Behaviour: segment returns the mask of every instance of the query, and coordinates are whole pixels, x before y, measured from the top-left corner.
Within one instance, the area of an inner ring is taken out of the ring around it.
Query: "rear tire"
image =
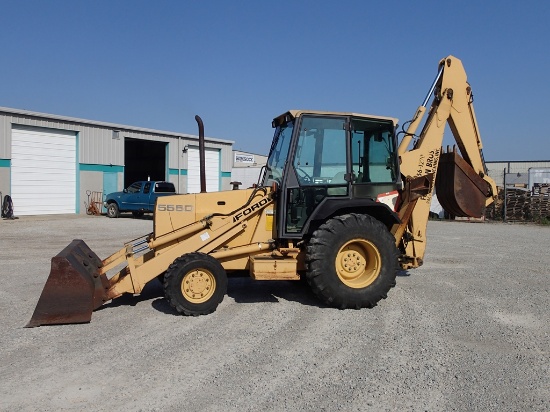
[[[395,285],[398,263],[398,254],[394,239],[384,224],[368,215],[356,214],[349,214],[331,218],[314,232],[306,248],[307,280],[316,296],[325,304],[343,309],[350,308],[370,308],[376,306],[377,302],[386,298],[389,290]]]
[[[119,214],[119,209],[116,203],[110,203],[107,207],[107,216],[110,218],[118,218],[120,213]]]
[[[227,276],[223,266],[214,258],[201,252],[193,252],[177,258],[169,267],[164,275],[164,288],[166,299],[180,314],[193,316],[210,314],[215,311],[227,292]]]

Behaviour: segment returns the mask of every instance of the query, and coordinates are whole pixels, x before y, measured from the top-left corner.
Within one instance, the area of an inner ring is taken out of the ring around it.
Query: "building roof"
[[[18,115],[43,118],[51,119],[65,122],[99,126],[116,130],[120,129],[168,136],[178,137],[193,138],[198,139],[197,135],[158,130],[113,123],[77,118],[50,114],[26,110],[17,109],[0,106],[0,113],[4,113]],[[234,141],[208,137],[205,136],[205,140],[234,145]]]

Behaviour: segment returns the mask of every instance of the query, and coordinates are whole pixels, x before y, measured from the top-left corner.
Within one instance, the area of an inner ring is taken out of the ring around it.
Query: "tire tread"
[[[314,294],[326,305],[343,309],[373,308],[381,299],[386,299],[388,291],[396,284],[395,280],[397,271],[398,253],[393,237],[382,223],[368,215],[353,213],[334,217],[323,224],[314,232],[306,247],[306,264],[307,268],[306,277]],[[379,277],[370,285],[361,289],[354,289],[347,286],[338,278],[333,258],[339,249],[346,241],[360,236],[376,244],[381,254],[383,264]]]

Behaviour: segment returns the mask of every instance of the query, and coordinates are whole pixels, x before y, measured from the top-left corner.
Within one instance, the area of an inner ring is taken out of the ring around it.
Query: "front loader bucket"
[[[107,282],[106,276],[99,273],[102,262],[96,254],[81,240],[74,240],[51,260],[51,271],[47,280],[32,317],[26,327],[34,327],[44,325],[58,324],[85,323],[90,322],[93,310],[103,304]]]
[[[445,210],[452,215],[458,217],[472,217],[479,218],[484,215],[486,203],[486,199],[491,196],[490,191],[490,185],[481,177],[477,174],[474,170],[455,150],[451,152],[442,153],[440,157],[436,181],[436,192],[438,201]]]

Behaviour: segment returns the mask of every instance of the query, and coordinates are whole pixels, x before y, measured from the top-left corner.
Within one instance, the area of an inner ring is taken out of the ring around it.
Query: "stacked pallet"
[[[506,192],[506,219],[510,221],[531,221],[530,214],[530,192],[524,190],[513,188],[509,188]]]
[[[537,221],[546,218],[550,218],[550,197],[548,192],[535,194],[524,190],[511,188],[513,189],[507,189],[506,198],[506,219],[510,221]]]
[[[550,219],[550,196],[546,193],[542,193],[540,194],[531,196],[531,215],[534,220],[538,220],[546,218],[546,219]]]
[[[500,187],[498,187],[498,195],[494,202],[487,208],[485,214],[485,218],[491,220],[503,220],[504,204],[504,190]]]
[[[548,195],[550,191],[550,184],[546,183],[534,183],[532,190],[533,195]]]

